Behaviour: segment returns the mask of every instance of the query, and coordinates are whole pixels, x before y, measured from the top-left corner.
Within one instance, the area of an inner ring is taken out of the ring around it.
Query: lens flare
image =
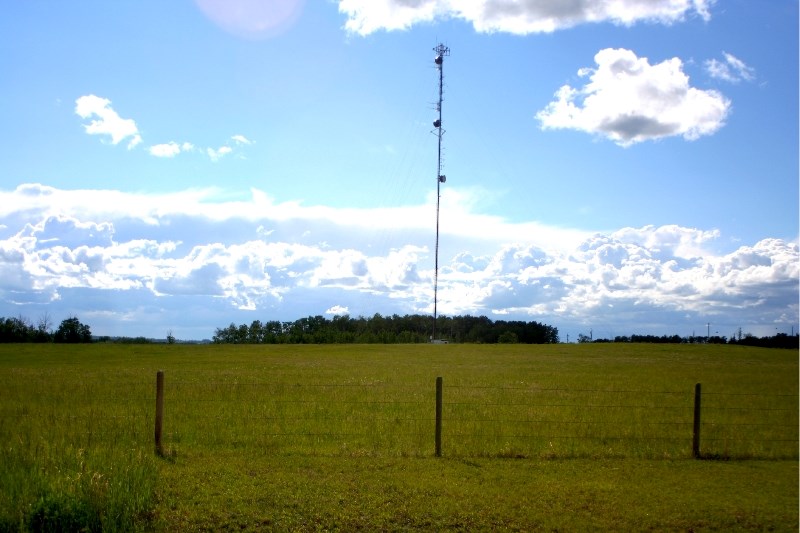
[[[305,0],[195,0],[196,4],[206,17],[225,31],[238,37],[255,40],[270,38],[283,34],[296,22],[302,12]]]

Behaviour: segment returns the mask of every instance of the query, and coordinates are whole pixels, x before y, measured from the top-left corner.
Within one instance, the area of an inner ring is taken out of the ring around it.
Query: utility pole
[[[449,56],[450,51],[448,47],[442,44],[438,44],[433,50],[436,54],[434,61],[439,73],[439,83],[438,100],[436,106],[438,117],[433,123],[438,140],[437,175],[436,231],[435,256],[434,299],[433,332],[431,340],[437,342],[436,335],[438,295],[438,267],[439,245],[439,222],[440,212],[441,184],[446,182],[446,177],[442,173],[442,139],[445,131],[442,127],[443,78],[443,70],[444,58]]]

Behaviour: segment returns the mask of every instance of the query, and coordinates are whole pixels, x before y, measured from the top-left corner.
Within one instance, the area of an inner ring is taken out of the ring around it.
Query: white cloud
[[[440,276],[440,309],[447,313],[498,311],[507,314],[539,317],[543,320],[570,321],[578,323],[605,322],[630,331],[648,324],[660,323],[660,328],[679,327],[690,317],[713,317],[717,323],[771,323],[786,319],[797,322],[798,245],[776,239],[767,239],[720,257],[706,253],[689,261],[635,244],[627,244],[611,235],[597,235],[571,254],[547,254],[545,259],[526,263],[522,258],[543,255],[537,248],[521,246],[502,249],[469,274],[452,269]],[[659,228],[641,228],[641,234],[657,232]],[[696,229],[681,228],[688,233],[696,233]]]
[[[177,155],[181,152],[181,146],[173,141],[169,143],[154,145],[149,148],[150,154],[157,157],[164,157],[169,158],[173,157]]]
[[[325,315],[341,316],[345,316],[349,314],[349,309],[345,306],[335,305],[325,311]]]
[[[578,90],[566,84],[556,92],[556,99],[535,115],[544,129],[573,129],[609,138],[621,146],[627,146],[640,142],[674,136],[682,136],[689,141],[712,134],[722,127],[730,109],[730,101],[716,91],[698,89],[690,86],[688,77],[682,70],[683,64],[677,57],[651,66],[647,58],[638,58],[633,51],[622,49],[603,49],[595,55],[596,68],[579,69],[578,75],[590,78],[587,84]]]
[[[83,126],[88,134],[97,135],[109,135],[112,144],[116,145],[129,138],[128,149],[132,149],[143,141],[134,119],[123,119],[112,109],[110,100],[93,95],[86,95],[77,99],[75,111],[77,115],[84,119],[95,117],[90,123]],[[180,154],[197,150],[196,146],[190,142],[178,143],[174,141],[152,145],[147,149],[150,155],[161,158],[172,158]],[[223,157],[232,153],[234,149],[228,145],[224,145],[218,148],[207,148],[203,150],[212,162],[217,162]],[[238,133],[230,138],[236,146],[244,146],[251,145],[255,142]]]
[[[647,226],[640,228],[623,228],[611,234],[613,238],[623,243],[636,245],[646,248],[654,253],[684,259],[691,259],[705,255],[704,245],[712,242],[720,237],[718,230],[701,230],[681,227],[676,225],[666,225],[661,227]]]
[[[236,144],[245,145],[249,145],[253,142],[245,137],[245,136],[238,134],[231,137],[231,138]]]
[[[231,145],[224,145],[216,149],[212,148],[206,148],[206,153],[213,162],[217,162],[223,157],[230,154],[235,150]],[[239,134],[230,137],[236,147],[252,145],[253,141]]]
[[[235,220],[245,221],[260,238],[280,238],[286,235],[286,228],[298,228],[293,238],[309,235],[321,241],[328,239],[333,246],[348,241],[341,228],[360,228],[360,232],[349,238],[356,241],[367,233],[380,236],[383,241],[389,233],[400,231],[417,233],[427,239],[430,235],[431,210],[435,200],[435,192],[425,205],[383,208],[332,208],[324,206],[307,206],[295,201],[277,203],[263,191],[252,189],[250,199],[222,202],[217,200],[220,191],[212,188],[187,190],[156,195],[129,193],[111,190],[64,190],[38,184],[22,184],[13,191],[0,192],[0,220],[26,211],[69,215],[77,218],[132,219],[157,227],[164,227],[167,222],[182,218],[203,219],[213,223]],[[474,249],[482,250],[485,245],[493,246],[499,234],[509,242],[534,242],[539,246],[550,249],[571,249],[592,234],[578,229],[547,226],[536,222],[511,223],[499,216],[475,213],[476,197],[482,194],[479,189],[463,190],[449,188],[442,195],[442,208],[449,214],[442,219],[441,230],[443,241],[469,241]]]
[[[216,162],[224,156],[229,154],[234,150],[228,146],[223,146],[217,149],[209,148],[208,147],[206,151],[210,159],[214,162]]]
[[[148,150],[150,154],[156,157],[171,158],[183,152],[187,152],[194,151],[195,147],[192,143],[186,142],[179,144],[173,141],[170,142],[151,146]]]
[[[573,0],[568,2],[561,0],[339,0],[339,11],[347,16],[345,27],[349,32],[365,35],[381,30],[405,30],[414,25],[453,18],[471,23],[477,32],[504,32],[516,34],[551,32],[585,23],[611,22],[616,24],[631,25],[641,21],[668,24],[682,20],[693,13],[705,20],[710,20],[710,8],[715,0]]]
[[[82,309],[106,320],[153,323],[153,313],[175,316],[196,328],[200,323],[208,333],[230,322],[230,316],[289,319],[318,314],[432,312],[433,262],[429,221],[433,204],[384,210],[340,209],[272,201],[260,190],[241,201],[218,201],[211,190],[149,195],[97,190],[72,191],[25,184],[12,191],[0,191],[0,223],[9,229],[0,243],[0,316],[15,316],[23,309],[39,309],[44,303],[72,314]],[[621,333],[659,331],[683,333],[685,323],[743,325],[797,323],[800,254],[797,243],[768,238],[721,255],[712,250],[721,236],[717,230],[668,225],[626,228],[594,234],[571,230],[568,240],[559,239],[566,230],[525,223],[518,224],[472,212],[468,195],[453,195],[451,209],[460,221],[444,233],[439,276],[439,312],[446,314],[479,314],[540,321],[563,328],[565,324],[614,323]],[[488,224],[492,231],[472,235],[475,228]]]
[[[706,69],[710,76],[725,81],[733,83],[738,83],[741,81],[751,81],[755,80],[755,70],[736,57],[726,52],[723,52],[724,62],[714,59],[706,60],[705,65]]]
[[[87,95],[77,98],[75,111],[77,115],[84,119],[95,117],[90,123],[84,125],[85,131],[92,135],[106,135],[110,136],[112,144],[116,145],[129,137],[128,149],[132,149],[142,141],[135,120],[122,118],[112,109],[110,100],[93,95]]]

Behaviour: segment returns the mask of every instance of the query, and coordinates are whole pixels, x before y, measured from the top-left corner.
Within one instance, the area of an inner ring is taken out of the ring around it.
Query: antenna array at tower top
[[[440,57],[444,57],[449,56],[450,48],[443,44],[439,44],[432,50],[437,53],[437,58]],[[436,62],[439,63],[439,61]]]

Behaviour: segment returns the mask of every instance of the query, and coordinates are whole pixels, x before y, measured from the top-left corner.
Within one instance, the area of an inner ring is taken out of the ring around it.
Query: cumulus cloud
[[[652,65],[647,58],[639,58],[631,50],[610,48],[599,51],[595,56],[596,67],[579,69],[578,75],[589,80],[581,89],[565,85],[555,93],[556,99],[535,115],[543,129],[574,129],[608,138],[622,146],[674,136],[681,136],[688,140],[695,140],[702,136],[712,134],[722,127],[730,109],[730,101],[718,92],[711,90],[702,90],[691,86],[680,59],[674,58]]]
[[[19,310],[48,304],[64,306],[73,314],[79,305],[102,306],[113,300],[105,320],[152,321],[154,312],[190,316],[178,310],[193,304],[207,332],[229,322],[230,313],[250,313],[253,318],[292,319],[315,314],[432,313],[433,261],[429,227],[421,227],[419,212],[431,212],[433,204],[384,211],[327,208],[272,201],[260,190],[241,201],[217,201],[213,191],[184,191],[157,196],[98,190],[72,191],[31,184],[0,192],[0,224],[8,227],[0,241],[0,316],[19,314]],[[595,234],[576,232],[567,242],[532,232],[518,231],[526,225],[493,219],[494,236],[447,232],[445,241],[458,243],[440,255],[439,312],[447,314],[473,314],[539,321],[555,325],[615,322],[623,334],[658,327],[671,333],[686,323],[705,324],[707,320],[730,325],[797,323],[800,254],[796,243],[770,237],[719,256],[712,249],[721,236],[717,230],[674,225],[631,227]],[[462,205],[461,220],[476,226],[485,220]]]
[[[744,62],[733,55],[723,51],[724,61],[720,61],[716,59],[710,59],[705,62],[706,69],[710,76],[714,78],[733,83],[738,83],[742,81],[751,81],[755,80],[755,70]]]
[[[335,305],[325,311],[325,315],[341,316],[345,316],[349,314],[349,310],[346,306]]]
[[[83,222],[72,217],[59,214],[48,216],[35,224],[26,224],[20,235],[33,239],[38,245],[49,247],[56,245],[72,248],[82,245],[95,246],[107,246],[112,242],[113,234],[113,224],[106,222]]]
[[[249,145],[253,142],[244,136],[245,135],[238,134],[231,137],[231,138],[236,144],[243,145]]]
[[[84,128],[87,133],[93,135],[109,135],[112,144],[116,145],[128,138],[128,149],[134,148],[143,141],[134,119],[122,119],[111,106],[111,100],[93,95],[86,95],[77,99],[75,113],[83,119],[94,118],[90,123],[84,124]],[[147,151],[152,156],[160,158],[172,158],[182,153],[193,152],[198,149],[193,143],[189,142],[178,143],[174,141],[165,143],[155,144],[149,147]],[[254,142],[243,135],[237,134],[230,137],[229,143],[217,148],[208,148],[200,151],[206,154],[212,162],[216,162],[226,155],[233,153],[234,149],[230,144],[230,140],[235,147],[251,146]]]
[[[217,149],[207,148],[207,153],[209,157],[213,162],[217,162],[224,156],[229,154],[234,150],[228,146],[223,146]]]
[[[705,20],[710,19],[710,8],[715,0],[576,0],[567,2],[560,0],[339,0],[339,11],[347,16],[345,27],[349,32],[365,35],[381,30],[405,30],[417,24],[449,19],[460,19],[472,24],[476,31],[485,33],[504,32],[523,35],[533,33],[550,32],[586,23],[612,22],[616,24],[631,25],[641,21],[669,24],[682,20],[693,14]]]
[[[155,157],[170,158],[174,157],[182,152],[189,152],[194,150],[195,148],[193,144],[186,142],[179,144],[173,141],[162,144],[154,145],[149,148],[149,153]]]
[[[478,312],[487,310],[519,316],[556,317],[581,324],[592,321],[615,322],[621,327],[635,328],[637,323],[675,322],[679,324],[685,323],[685,317],[711,317],[732,325],[738,321],[776,323],[784,317],[797,318],[798,245],[777,239],[767,239],[722,256],[715,256],[698,248],[698,255],[689,259],[671,255],[668,250],[676,250],[674,241],[669,235],[679,231],[692,241],[703,242],[708,239],[708,232],[687,228],[665,227],[623,228],[613,233],[594,235],[570,254],[548,253],[531,246],[517,245],[504,247],[491,257],[479,259],[476,268],[447,270],[440,278],[441,308],[449,312]],[[540,260],[526,259],[541,256]]]
[[[75,111],[77,115],[84,119],[92,119],[90,123],[83,125],[86,133],[92,135],[109,135],[112,144],[116,145],[126,139],[130,139],[128,143],[128,149],[132,149],[143,141],[134,120],[121,118],[111,106],[111,100],[93,95],[86,95],[77,99]]]

